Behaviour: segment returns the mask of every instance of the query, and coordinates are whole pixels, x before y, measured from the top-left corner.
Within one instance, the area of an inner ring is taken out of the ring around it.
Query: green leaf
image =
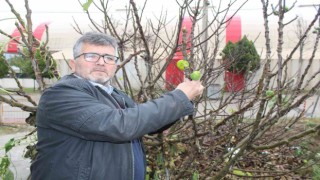
[[[15,146],[15,143],[14,138],[10,139],[5,145],[5,153],[6,153],[10,150]]]
[[[0,177],[6,176],[5,175],[6,173],[10,164],[10,163],[9,159],[7,155],[5,155],[2,159],[1,157],[0,168]]]
[[[301,149],[299,147],[297,150],[296,148],[295,154],[298,156],[302,155],[303,153]]]
[[[200,172],[196,171],[193,173],[192,180],[199,180],[199,173]]]
[[[160,177],[159,176],[161,172],[162,171],[158,170],[156,171],[155,171],[153,179],[156,180],[160,180]]]
[[[248,172],[246,172],[236,169],[234,169],[233,172],[233,174],[240,176],[252,176],[252,174]]]
[[[158,165],[162,165],[163,163],[163,157],[161,153],[160,152],[157,156],[157,163]]]
[[[149,174],[146,174],[145,180],[149,180],[150,178]]]
[[[7,169],[6,174],[5,172],[3,180],[14,180],[14,176],[13,172],[9,169]]]
[[[82,6],[84,10],[84,11],[88,11],[89,6],[92,4],[93,0],[88,0],[87,2],[82,5]]]
[[[268,98],[272,98],[275,94],[273,90],[267,90],[266,93],[266,97]]]

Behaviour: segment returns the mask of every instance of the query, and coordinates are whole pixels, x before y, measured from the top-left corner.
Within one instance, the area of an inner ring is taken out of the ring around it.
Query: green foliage
[[[199,176],[200,176],[198,171],[196,171],[193,173],[192,180],[199,180]]]
[[[14,180],[14,174],[13,173],[9,168],[6,172],[6,173],[3,178],[3,180]]]
[[[12,149],[15,145],[15,143],[14,138],[10,139],[5,145],[5,153],[6,153]]]
[[[9,70],[8,66],[7,65],[4,61],[5,61],[5,59],[2,52],[1,54],[0,52],[0,78],[2,78],[6,76],[8,74]]]
[[[234,169],[233,171],[233,175],[234,174],[238,176],[252,176],[252,174],[251,173],[242,171],[238,169]]]
[[[253,42],[248,40],[246,36],[244,36],[241,40],[235,43],[233,43],[229,41],[222,51],[222,59],[224,64],[225,64],[228,71],[236,73],[243,73],[257,70],[260,66],[260,57],[256,50],[256,49]]]
[[[320,166],[316,165],[313,165],[312,169],[313,167],[313,175],[312,179],[315,180],[319,180],[320,178]]]
[[[54,69],[56,69],[57,65],[57,63],[51,58],[46,54],[45,54],[39,50],[41,49],[36,49],[35,54],[35,59],[37,59],[38,65],[42,73],[42,77],[46,78],[50,78],[49,79],[54,77]],[[22,72],[22,76],[25,77],[29,77],[35,79],[35,74],[33,69],[31,60],[27,58],[19,57],[14,57],[13,59],[12,57],[10,64],[16,66],[20,68]],[[49,60],[49,69],[44,72],[44,71],[46,67],[46,62],[48,58]]]
[[[282,101],[281,105],[282,107],[286,107],[290,105],[288,104],[289,100],[289,96],[284,94],[281,94],[281,103]],[[275,106],[277,102],[279,97],[277,95],[273,95],[268,104],[269,107],[271,107]]]
[[[320,27],[315,27],[315,29],[311,32],[315,34],[316,34],[320,31]]]
[[[2,177],[2,179],[5,175],[7,171],[10,164],[10,161],[8,155],[6,155],[1,158],[0,167],[0,177]]]
[[[14,138],[12,138],[6,143],[4,147],[5,151],[5,154],[2,158],[1,156],[0,167],[0,177],[4,180],[13,180],[14,178],[12,171],[9,169],[10,163],[10,159],[7,154],[15,145],[15,141]]]
[[[287,13],[290,9],[289,8],[285,6],[284,8],[283,6],[283,13]],[[276,11],[274,10],[273,14],[277,16],[279,16],[279,11]]]
[[[30,77],[34,78],[35,77],[34,72],[33,70],[31,61],[28,59],[24,59],[21,57],[14,57],[13,59],[12,57],[10,64],[15,66],[19,67],[21,71],[21,75],[17,75],[20,77]]]
[[[93,0],[87,0],[87,2],[82,5],[84,11],[88,11],[89,6],[92,4]]]

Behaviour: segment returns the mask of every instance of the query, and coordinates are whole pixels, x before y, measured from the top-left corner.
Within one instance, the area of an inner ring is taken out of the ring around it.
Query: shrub
[[[35,53],[35,57],[38,61],[38,65],[42,73],[42,77],[47,78],[52,78],[54,77],[53,72],[57,65],[55,61],[53,59],[46,55],[42,54],[40,50],[38,48]],[[20,68],[22,72],[21,77],[29,77],[35,79],[35,75],[33,70],[32,63],[30,59],[17,56],[11,59],[11,65],[14,65]],[[50,61],[49,68],[47,71],[43,72],[46,67],[46,62],[47,58],[51,58],[49,59]]]
[[[222,59],[225,66],[228,71],[235,73],[245,73],[251,71],[256,71],[260,66],[260,57],[257,52],[253,42],[248,40],[246,36],[244,36],[241,40],[235,43],[233,43],[229,41],[222,51]]]
[[[9,69],[5,61],[5,59],[2,52],[1,54],[0,52],[0,78],[2,78],[6,76],[8,74],[9,70]]]

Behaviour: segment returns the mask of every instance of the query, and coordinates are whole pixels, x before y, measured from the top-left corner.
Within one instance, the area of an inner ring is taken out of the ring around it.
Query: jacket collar
[[[108,84],[105,86],[101,84],[93,82],[93,81],[88,80],[88,83],[89,81],[92,85],[100,87],[102,89],[109,94],[111,94],[113,92],[114,88],[115,87],[113,87],[109,84]],[[80,79],[85,79],[75,74],[71,74],[74,76]]]

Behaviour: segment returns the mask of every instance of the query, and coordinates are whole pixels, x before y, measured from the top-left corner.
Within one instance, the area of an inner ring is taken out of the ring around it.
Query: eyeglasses
[[[84,60],[88,62],[97,62],[102,56],[104,61],[107,64],[116,64],[119,59],[120,58],[109,54],[101,54],[103,55],[96,53],[83,53],[75,57],[75,59],[78,58],[83,55],[84,56]]]

